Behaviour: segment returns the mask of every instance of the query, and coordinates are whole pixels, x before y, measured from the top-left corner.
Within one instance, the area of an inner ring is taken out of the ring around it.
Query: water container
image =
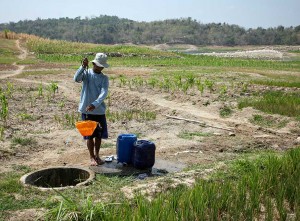
[[[118,162],[129,164],[132,164],[133,150],[134,147],[133,146],[134,142],[137,141],[137,136],[134,134],[122,134],[118,136],[117,141],[117,145],[116,149],[117,153]]]
[[[138,169],[147,169],[152,168],[155,162],[155,148],[156,148],[154,143],[150,141],[144,140],[139,140],[134,143],[133,166]]]

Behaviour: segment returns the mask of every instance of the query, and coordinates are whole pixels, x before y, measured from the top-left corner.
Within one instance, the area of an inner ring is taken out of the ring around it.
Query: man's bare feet
[[[97,165],[101,165],[105,163],[105,162],[98,157],[95,157],[95,161],[97,162]]]
[[[97,159],[91,158],[91,162],[90,165],[93,166],[97,166],[98,164],[96,160]]]

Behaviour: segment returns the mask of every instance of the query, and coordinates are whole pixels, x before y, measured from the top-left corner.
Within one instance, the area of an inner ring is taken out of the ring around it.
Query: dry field
[[[150,74],[154,74],[158,71],[156,67],[132,67],[112,66],[104,71],[110,78],[110,96],[107,100],[110,111],[119,112],[126,110],[141,110],[155,113],[156,118],[151,120],[135,119],[108,120],[109,139],[103,141],[103,147],[100,152],[101,157],[116,154],[116,143],[118,135],[124,133],[132,133],[137,134],[139,139],[145,139],[153,141],[156,145],[156,158],[187,165],[185,166],[191,168],[198,166],[205,168],[213,168],[222,166],[222,162],[233,159],[244,153],[252,153],[256,151],[269,150],[284,151],[299,145],[300,141],[299,121],[285,116],[267,114],[249,107],[241,110],[237,108],[237,100],[242,96],[248,97],[256,92],[260,93],[270,88],[268,86],[250,85],[246,93],[238,93],[228,88],[226,99],[221,99],[218,93],[211,93],[207,90],[200,96],[198,92],[176,93],[144,86],[132,88],[121,85],[114,77],[121,75],[130,78],[141,76],[147,78]],[[39,62],[34,64],[26,64],[0,65],[0,80],[2,87],[2,91],[11,90],[11,96],[8,103],[9,112],[0,147],[0,173],[12,171],[22,166],[28,167],[32,170],[54,166],[67,166],[76,165],[88,167],[90,163],[85,143],[76,129],[70,126],[71,122],[78,117],[77,110],[80,91],[80,84],[74,83],[73,78],[76,68],[71,64]],[[253,70],[241,72],[225,68],[222,76],[217,79],[228,78],[233,79],[237,82],[242,82],[246,79],[261,79],[266,77],[258,70]],[[35,57],[16,39],[16,53],[21,60]],[[256,125],[251,120],[255,114],[270,118],[274,125]],[[300,72],[265,70],[265,72],[280,76],[289,75],[299,79]],[[221,117],[220,112],[224,107],[230,107],[232,114],[226,117]],[[299,92],[299,88],[278,88],[278,90]],[[187,182],[193,182],[194,175],[191,171],[187,177]],[[17,139],[28,142],[22,144]],[[130,191],[125,188],[125,192],[130,195]],[[172,118],[168,116],[176,117],[181,119]],[[188,71],[185,67],[182,71]],[[283,126],[277,126],[283,122]],[[207,174],[212,170],[206,170]]]
[[[283,128],[268,128],[255,125],[250,122],[251,117],[255,114],[267,115],[252,108],[236,109],[236,101],[239,95],[233,94],[226,100],[218,100],[216,95],[204,92],[204,96],[189,95],[164,92],[143,87],[134,90],[127,87],[120,87],[118,83],[110,80],[110,110],[118,111],[125,110],[144,110],[156,112],[156,119],[148,121],[138,120],[126,120],[109,122],[109,139],[104,141],[103,145],[108,148],[101,148],[101,156],[116,154],[115,146],[118,135],[122,133],[135,133],[142,139],[152,140],[157,145],[156,157],[188,165],[212,163],[233,158],[239,153],[257,149],[274,149],[283,150],[293,147],[297,142],[299,129],[297,122],[282,116],[273,116],[273,120],[281,121],[285,118],[288,123]],[[68,116],[76,115],[80,91],[80,84],[74,83],[73,78],[76,69],[65,64],[42,63],[31,65],[18,65],[14,64],[12,68],[2,66],[0,76],[1,83],[4,87],[9,81],[13,86],[12,97],[9,102],[9,115],[7,125],[1,143],[1,163],[0,168],[1,172],[12,170],[17,165],[24,165],[34,168],[67,165],[78,165],[89,166],[89,161],[85,144],[76,128],[67,129],[61,122]],[[112,67],[104,71],[109,76],[116,76],[120,74],[128,77],[145,76],[157,71],[153,68],[142,67],[144,68]],[[25,146],[11,144],[14,137],[29,138],[34,142]],[[233,114],[225,118],[220,116],[220,109],[226,105],[234,108]],[[25,59],[29,55],[25,48],[21,48],[18,41],[16,41],[20,59]],[[51,86],[52,82],[57,82],[58,89],[55,93],[48,96],[45,88]],[[38,98],[36,89],[42,85],[44,89],[44,96]],[[255,91],[263,91],[264,87],[252,86],[249,90],[249,95]],[[245,73],[246,77],[257,78],[263,78],[259,73]],[[226,72],[227,77],[242,78],[240,73]],[[276,74],[289,74],[299,78],[299,73],[283,73],[278,70]],[[167,117],[172,116],[187,119],[187,121]],[[40,72],[45,74],[25,74],[31,72]],[[298,89],[292,88],[286,88],[292,91]],[[27,115],[34,119],[26,119]]]

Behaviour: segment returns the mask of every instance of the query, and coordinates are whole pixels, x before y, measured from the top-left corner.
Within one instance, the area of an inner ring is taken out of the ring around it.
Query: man
[[[82,88],[80,101],[79,106],[79,111],[82,115],[82,120],[91,120],[99,122],[97,127],[92,135],[84,138],[87,142],[87,148],[88,148],[91,161],[91,166],[95,166],[103,164],[104,162],[99,156],[100,147],[102,138],[107,140],[108,136],[107,125],[105,113],[106,111],[106,106],[104,101],[108,94],[109,81],[107,76],[102,73],[102,69],[109,67],[107,63],[107,56],[103,53],[97,53],[94,60],[92,61],[93,67],[92,69],[88,69],[88,65],[89,61],[86,57],[83,61],[82,64],[76,72],[74,76],[74,81],[80,83],[82,82]]]

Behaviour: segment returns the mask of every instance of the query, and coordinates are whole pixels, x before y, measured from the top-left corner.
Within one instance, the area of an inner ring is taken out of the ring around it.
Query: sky
[[[159,21],[167,19],[191,18],[203,24],[212,23],[221,23],[234,24],[246,28],[256,28],[260,27],[264,28],[277,27],[281,25],[285,27],[296,26],[300,25],[300,0],[86,0],[88,1],[80,0],[0,0],[0,23],[17,22],[21,20],[30,20],[67,17],[72,18],[78,17],[85,18],[97,17],[101,15],[107,15],[130,19],[136,21]]]

